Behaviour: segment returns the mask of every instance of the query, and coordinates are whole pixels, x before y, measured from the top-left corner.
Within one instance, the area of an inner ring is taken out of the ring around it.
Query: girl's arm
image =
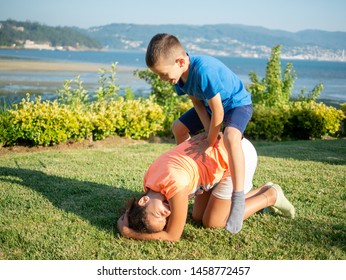
[[[171,214],[168,219],[168,222],[166,227],[163,231],[155,233],[140,233],[133,230],[128,227],[126,214],[118,220],[118,228],[121,233],[125,236],[130,238],[142,240],[153,240],[174,241],[178,241],[182,234],[186,221],[188,209],[188,194],[187,190],[178,192],[174,197],[169,200]]]

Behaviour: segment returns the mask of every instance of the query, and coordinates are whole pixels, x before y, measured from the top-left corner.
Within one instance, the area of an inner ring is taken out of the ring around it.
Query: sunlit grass
[[[281,184],[287,196],[296,207],[297,215],[296,220],[289,220],[273,214],[256,214],[245,221],[242,231],[236,235],[230,235],[227,231],[220,229],[215,230],[205,229],[194,223],[189,216],[181,241],[174,243],[154,241],[144,242],[124,238],[119,235],[116,226],[116,221],[123,212],[126,202],[141,193],[143,176],[150,163],[159,155],[170,148],[173,144],[151,144],[143,142],[116,143],[75,149],[57,150],[42,150],[32,153],[5,153],[0,159],[0,259],[260,259],[346,259],[346,140],[319,141],[265,142],[254,142],[259,155],[259,164],[254,180],[254,185],[259,186],[268,180]]]

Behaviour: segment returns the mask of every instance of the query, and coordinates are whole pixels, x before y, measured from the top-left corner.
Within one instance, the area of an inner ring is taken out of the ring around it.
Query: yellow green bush
[[[294,139],[306,139],[321,138],[328,135],[331,136],[336,136],[340,131],[342,122],[345,117],[344,113],[334,107],[325,105],[324,103],[317,103],[314,101],[295,101],[297,102],[292,102],[288,105],[280,107],[270,107],[260,104],[255,104],[253,115],[246,129],[245,134],[248,138],[259,140],[271,140]]]
[[[262,104],[254,104],[253,109],[253,115],[250,121],[247,126],[245,133],[246,137],[256,140],[267,140],[280,141],[283,137],[285,125],[287,123],[288,115],[288,108],[284,107],[285,108],[268,107]]]
[[[305,139],[320,138],[328,135],[333,136],[337,135],[338,132],[340,132],[342,122],[345,117],[344,113],[332,106],[328,106],[322,102],[318,103],[314,101],[297,101],[291,103],[290,108],[288,121],[285,127],[285,135],[290,138],[297,139]]]
[[[120,96],[117,100],[112,100],[108,102],[96,102],[91,104],[92,111],[94,112],[93,123],[94,129],[93,133],[94,139],[102,139],[111,135],[116,135],[138,139],[146,138],[158,131],[163,129],[164,116],[162,108],[149,99],[126,100]]]
[[[22,100],[19,104],[15,104],[11,110],[7,110],[3,115],[3,118],[0,124],[2,133],[1,142],[7,145],[21,144],[36,145],[51,145],[60,143],[69,139],[73,139],[85,137],[85,133],[92,130],[83,119],[87,118],[87,114],[84,112],[74,111],[70,110],[67,106],[59,104],[57,101],[46,101],[42,102],[40,96],[34,100],[31,101],[28,94],[27,98]]]
[[[52,145],[64,142],[71,139],[87,139],[91,137],[96,140],[105,138],[111,135],[119,135],[136,139],[147,138],[163,128],[164,116],[163,112],[160,106],[156,104],[149,99],[143,100],[125,100],[120,97],[116,100],[104,101],[99,101],[92,103],[70,106],[66,104],[62,104],[57,101],[42,101],[40,97],[34,100],[30,100],[29,94],[26,99],[0,115],[0,142],[4,145],[10,146],[19,144],[30,145]]]

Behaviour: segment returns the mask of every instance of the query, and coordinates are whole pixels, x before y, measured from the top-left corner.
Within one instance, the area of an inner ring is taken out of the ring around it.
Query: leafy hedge
[[[342,121],[345,117],[344,113],[340,110],[338,110],[334,107],[328,106],[321,102],[317,103],[313,101],[307,102],[302,101],[298,101],[291,104],[288,121],[285,127],[285,136],[290,138],[297,139],[304,139],[321,138],[325,136],[336,136],[340,131]]]
[[[40,97],[36,98],[33,102],[28,96],[19,104],[14,106],[14,108],[6,111],[0,115],[0,142],[9,146],[18,144],[31,145],[52,145],[64,142],[71,139],[87,139],[91,137],[95,140],[103,139],[111,135],[118,135],[135,139],[146,138],[162,129],[162,125],[164,121],[164,116],[161,107],[153,102],[149,99],[143,100],[126,100],[120,97],[116,100],[104,101],[97,101],[86,105],[82,104],[72,107],[68,105],[59,103],[58,101],[42,101]]]
[[[98,102],[92,103],[90,107],[93,114],[92,122],[93,126],[92,134],[94,139],[103,139],[111,135],[116,135],[138,139],[148,138],[149,136],[154,134],[163,129],[163,125],[165,118],[161,107],[150,99],[125,100],[124,98],[120,97],[115,100]]]
[[[327,136],[338,136],[341,132],[341,126],[342,122],[345,118],[345,115],[342,111],[330,106],[328,106],[323,103],[318,103],[314,101],[297,101],[282,107],[270,107],[260,104],[255,104],[253,116],[249,123],[245,132],[246,136],[252,139],[262,140],[300,139],[305,140],[317,138],[321,138]]]
[[[248,124],[244,134],[248,138],[258,140],[272,140],[276,141],[281,140],[284,132],[285,125],[288,119],[288,110],[286,109],[273,107],[269,109],[269,108],[262,104],[254,105],[253,112],[253,116]]]

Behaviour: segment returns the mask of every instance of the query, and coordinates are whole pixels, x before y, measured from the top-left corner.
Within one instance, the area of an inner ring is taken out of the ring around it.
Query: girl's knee
[[[213,215],[209,216],[210,215],[204,215],[203,220],[202,218],[202,223],[205,228],[222,228],[226,225],[226,221],[227,217],[222,217]]]
[[[219,221],[205,220],[203,219],[202,223],[205,228],[221,228],[225,227],[226,223],[224,222]]]

